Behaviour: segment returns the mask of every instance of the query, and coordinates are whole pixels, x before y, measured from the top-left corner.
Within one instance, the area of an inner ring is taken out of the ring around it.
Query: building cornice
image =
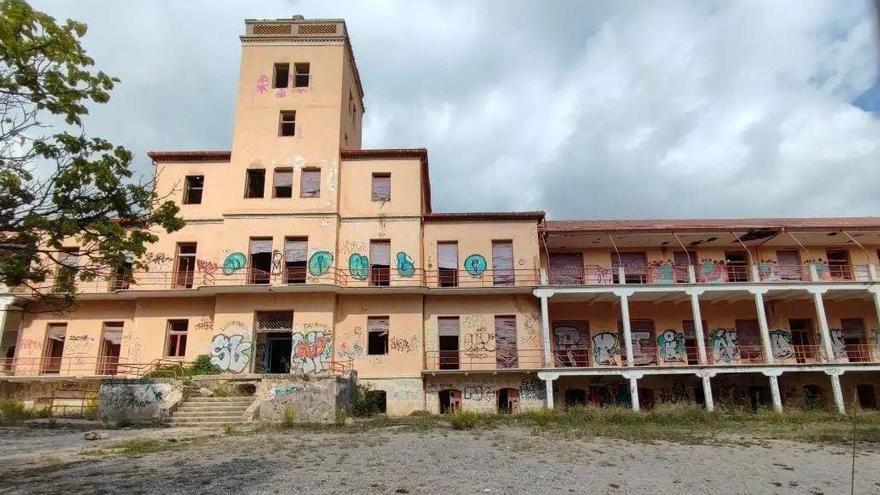
[[[146,154],[156,163],[176,162],[229,162],[231,159],[231,151],[203,151],[151,151]]]

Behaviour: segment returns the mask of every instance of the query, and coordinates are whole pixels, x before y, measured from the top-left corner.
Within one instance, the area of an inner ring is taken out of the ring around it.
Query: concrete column
[[[878,274],[876,266],[872,264],[868,264],[869,281],[878,281]]]
[[[770,340],[769,329],[764,305],[763,294],[760,292],[754,292],[754,298],[757,312],[758,320],[765,357],[765,362],[771,364],[775,363]]]
[[[760,282],[760,273],[759,269],[757,265],[753,264],[754,265],[750,265],[750,281],[753,282]]]
[[[690,294],[693,317],[694,319],[695,337],[697,341],[699,363],[703,365],[707,364],[707,355],[704,331],[702,323],[701,311],[697,292],[691,292]]]
[[[5,328],[8,314],[14,298],[9,296],[0,296],[0,336],[6,330]]]
[[[549,296],[541,296],[540,298],[542,322],[542,332],[544,351],[544,367],[553,367],[551,342],[550,337],[549,308],[549,304],[548,302]]]
[[[621,316],[623,329],[625,350],[626,353],[627,367],[634,367],[634,359],[632,346],[631,331],[630,316],[628,304],[628,295],[622,294],[620,296]]]
[[[709,376],[702,376],[703,389],[704,395],[704,399],[706,410],[710,412],[714,410],[714,402],[711,385],[711,380]]]
[[[687,268],[688,277],[689,283],[693,284],[697,282],[696,275],[695,267],[694,266],[689,264]]]
[[[810,263],[808,269],[808,270],[810,277],[810,281],[814,282],[818,282],[819,281],[818,270],[816,267],[815,263]]]
[[[554,409],[554,395],[553,384],[554,380],[547,379],[544,380],[545,384],[545,396],[546,404],[545,402],[546,409],[550,410]]]
[[[831,340],[829,327],[823,301],[822,295],[820,291],[812,291],[813,298],[823,344],[826,356],[827,362],[834,362],[836,361]]]
[[[629,377],[629,384],[631,399],[632,410],[637,412],[640,411],[639,397],[638,392],[638,379],[635,377]]]
[[[625,273],[625,269],[623,265],[619,265],[617,271],[619,284],[626,284]]]
[[[782,412],[783,410],[780,391],[778,381],[778,375],[772,374],[768,376],[770,382],[770,386],[773,406],[776,412]]]
[[[844,399],[840,382],[839,378],[840,374],[839,370],[831,370],[831,372],[826,371],[830,376],[833,394],[835,403],[840,414],[845,414],[845,408]]]
[[[871,290],[873,298],[875,308],[875,312],[879,323],[880,321],[880,290],[876,290],[876,286],[871,288],[874,290]]]

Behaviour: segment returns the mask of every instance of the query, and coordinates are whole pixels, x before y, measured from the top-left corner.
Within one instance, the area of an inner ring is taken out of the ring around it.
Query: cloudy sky
[[[295,1],[225,2],[219,1],[145,2],[33,0],[33,5],[59,18],[74,17],[90,25],[84,43],[100,69],[122,79],[109,104],[93,110],[86,129],[136,151],[138,171],[148,172],[147,150],[229,149],[244,18],[345,17],[366,92],[364,147],[428,147],[436,211],[543,209],[554,219],[597,218],[880,215],[880,94],[876,22],[869,1],[614,1],[375,1],[365,2]]]

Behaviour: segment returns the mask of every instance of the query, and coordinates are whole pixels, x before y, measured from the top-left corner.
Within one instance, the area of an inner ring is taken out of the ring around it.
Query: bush
[[[206,375],[214,375],[221,374],[222,370],[211,362],[210,356],[206,355],[199,355],[187,370],[187,376]]]
[[[355,389],[351,403],[349,407],[351,415],[355,417],[367,417],[372,416],[380,412],[380,407],[381,399],[373,390],[371,384],[364,385],[358,384]]]
[[[0,402],[0,420],[12,422],[31,418],[33,413],[25,409],[24,405],[20,400],[10,399],[2,399]]]
[[[205,375],[218,375],[222,373],[222,370],[213,364],[210,357],[206,355],[200,355],[189,365],[185,365],[181,363],[174,363],[160,366],[144,376],[147,378],[173,378],[178,379],[186,377]]]
[[[281,426],[285,428],[293,428],[296,424],[296,411],[290,408],[284,410],[282,419]]]
[[[473,412],[467,411],[462,411],[457,409],[452,412],[447,414],[447,418],[453,428],[459,430],[475,428],[479,420],[479,415]]]

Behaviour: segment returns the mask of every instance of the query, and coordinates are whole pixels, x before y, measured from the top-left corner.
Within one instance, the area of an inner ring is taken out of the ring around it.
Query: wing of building
[[[250,379],[287,374],[328,374],[357,370],[358,379],[383,392],[388,414],[446,410],[515,411],[564,404],[625,404],[642,409],[664,402],[728,403],[747,408],[788,404],[876,407],[880,366],[879,218],[784,218],[720,220],[548,221],[542,212],[434,212],[427,149],[362,149],[363,89],[347,31],[342,19],[246,20],[232,139],[229,151],[151,151],[159,190],[179,203],[187,227],[160,238],[147,255],[148,270],[113,266],[113,276],[79,285],[79,305],[69,313],[3,311],[2,381],[44,381],[134,376],[168,361],[190,362],[205,354],[228,375]],[[12,290],[1,299],[7,309],[32,308],[28,292]],[[58,275],[66,277],[76,264],[76,245]]]

